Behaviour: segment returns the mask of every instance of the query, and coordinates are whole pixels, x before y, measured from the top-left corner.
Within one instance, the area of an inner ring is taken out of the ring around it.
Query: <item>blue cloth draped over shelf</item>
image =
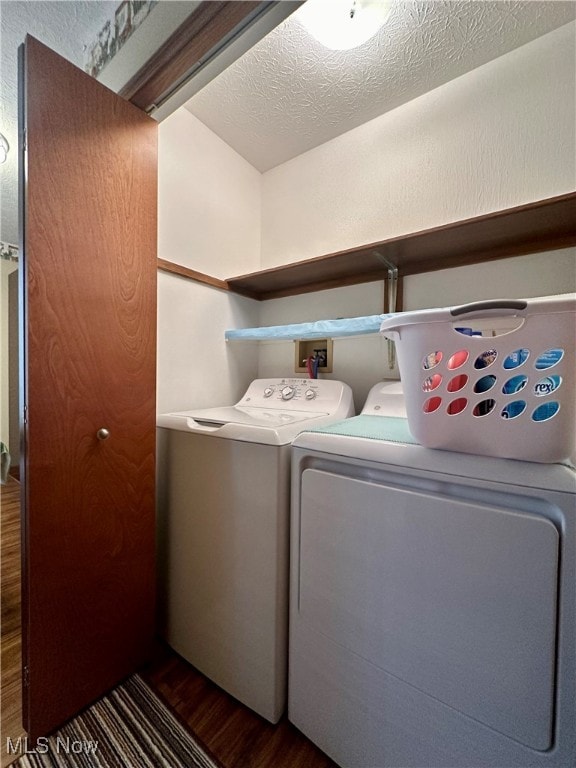
[[[300,340],[315,339],[363,335],[378,333],[383,320],[393,316],[392,314],[381,314],[367,316],[324,320],[302,323],[233,330],[225,330],[225,340],[230,341]]]

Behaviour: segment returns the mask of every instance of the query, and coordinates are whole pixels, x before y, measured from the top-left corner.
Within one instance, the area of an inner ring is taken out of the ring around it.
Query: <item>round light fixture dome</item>
[[[384,24],[390,14],[393,4],[392,0],[308,0],[297,12],[297,17],[311,35],[326,47],[335,50],[347,50],[360,46],[373,37]]]

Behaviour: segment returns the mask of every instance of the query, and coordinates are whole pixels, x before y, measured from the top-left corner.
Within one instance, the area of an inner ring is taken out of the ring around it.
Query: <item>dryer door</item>
[[[382,680],[399,681],[537,751],[549,749],[552,742],[559,534],[554,524],[543,516],[515,508],[519,498],[487,491],[485,503],[464,498],[465,490],[453,484],[429,482],[430,491],[400,486],[402,477],[391,475],[391,484],[371,482],[307,468],[302,474],[299,549],[299,619],[383,674]],[[377,695],[386,699],[385,682]]]

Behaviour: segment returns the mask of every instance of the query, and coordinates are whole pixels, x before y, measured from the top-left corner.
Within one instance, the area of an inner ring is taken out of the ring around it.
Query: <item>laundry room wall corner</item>
[[[219,278],[250,272],[260,268],[261,193],[261,174],[228,145],[183,107],[161,123],[159,127],[159,257]]]
[[[250,327],[258,324],[258,302],[198,284],[172,274],[158,272],[158,362],[157,407],[159,413],[185,409],[191,406],[208,407],[221,403],[236,401],[257,373],[258,351],[256,344],[226,345],[224,331],[231,327]]]
[[[569,23],[288,161],[262,174],[262,266],[266,268],[344,250],[574,191],[576,159],[575,124],[576,105],[575,60],[576,23]]]
[[[159,129],[159,257],[214,277],[252,271],[260,267],[260,173],[183,107],[161,123]],[[158,273],[158,413],[192,406],[205,407],[237,400],[257,374],[257,349],[255,345],[240,345],[231,350],[224,342],[224,331],[228,328],[258,325],[258,302],[163,272]]]

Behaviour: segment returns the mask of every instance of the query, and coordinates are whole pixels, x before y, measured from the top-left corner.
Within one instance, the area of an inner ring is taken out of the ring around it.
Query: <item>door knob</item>
[[[109,438],[110,434],[109,430],[105,428],[101,428],[97,431],[96,435],[99,440],[105,440]]]

